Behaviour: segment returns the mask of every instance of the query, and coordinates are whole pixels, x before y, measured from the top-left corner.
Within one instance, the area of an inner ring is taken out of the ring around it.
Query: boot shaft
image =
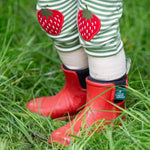
[[[90,80],[88,78],[86,79],[87,85],[87,92],[86,107],[90,107],[91,111],[92,109],[92,114],[96,117],[94,117],[88,122],[93,122],[97,120],[100,120],[105,119],[105,121],[109,121],[113,119],[116,119],[121,113],[122,115],[122,109],[126,108],[125,107],[126,88],[127,83],[128,79],[126,77],[126,85],[116,85],[113,83],[102,83],[94,82]],[[118,93],[118,88],[120,88],[120,92]],[[119,94],[123,96],[116,96]],[[116,98],[117,97],[117,100]]]
[[[89,74],[89,70],[88,68],[83,70],[72,70],[68,69],[65,65],[62,65],[61,67],[64,73],[66,86],[69,85],[69,87],[73,86],[74,88],[74,86],[80,88],[86,89],[86,78]]]

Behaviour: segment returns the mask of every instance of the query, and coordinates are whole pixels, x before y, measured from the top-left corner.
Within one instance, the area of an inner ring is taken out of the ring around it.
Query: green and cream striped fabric
[[[64,16],[64,23],[60,34],[56,36],[51,35],[47,33],[47,35],[53,39],[56,49],[63,52],[68,52],[77,50],[82,47],[84,47],[87,54],[93,56],[104,57],[114,55],[118,53],[123,47],[123,44],[121,40],[119,25],[119,20],[122,15],[122,6],[123,0],[56,0],[38,0],[37,9],[38,10],[42,8],[44,6],[48,5],[47,8],[52,9],[54,9],[60,11]],[[91,41],[86,41],[81,37],[79,31],[78,33],[77,20],[77,15],[79,10],[82,10],[86,8],[86,5],[90,11],[98,17],[101,21],[101,30],[95,35]]]

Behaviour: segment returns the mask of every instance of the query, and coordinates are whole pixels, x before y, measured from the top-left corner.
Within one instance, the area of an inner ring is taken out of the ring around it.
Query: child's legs
[[[123,48],[123,44],[121,40],[119,25],[119,20],[122,15],[122,1],[118,1],[106,0],[108,1],[102,0],[94,0],[96,1],[88,0],[79,0],[79,9],[82,10],[87,8],[100,19],[101,23],[101,28],[99,32],[89,41],[85,41],[81,36],[81,34],[79,37],[81,45],[84,47],[85,51],[88,55],[89,63],[90,76],[96,79],[109,81],[107,80],[114,80],[119,78],[123,76],[126,72],[126,60]]]
[[[37,9],[41,9],[44,6],[49,5],[45,8],[56,10],[57,10],[62,13],[64,17],[64,21],[62,29],[60,34],[56,36],[46,33],[48,36],[52,38],[54,45],[58,51],[60,58],[65,66],[66,66],[70,69],[84,69],[88,67],[87,55],[84,51],[79,41],[79,37],[76,20],[77,12],[77,0],[60,0],[56,1],[52,0],[44,1],[46,0],[39,0],[37,5]]]

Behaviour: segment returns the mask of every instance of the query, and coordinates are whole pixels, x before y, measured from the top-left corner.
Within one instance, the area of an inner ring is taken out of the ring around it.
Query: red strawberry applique
[[[64,18],[62,13],[56,10],[47,9],[43,8],[45,9],[38,10],[37,13],[38,20],[42,28],[48,33],[52,35],[56,35],[60,34],[64,21]]]
[[[85,41],[90,41],[100,30],[101,26],[101,22],[100,20],[96,15],[92,14],[92,12],[87,9],[83,9],[85,10],[79,10],[78,15],[78,28],[80,33],[82,37]]]

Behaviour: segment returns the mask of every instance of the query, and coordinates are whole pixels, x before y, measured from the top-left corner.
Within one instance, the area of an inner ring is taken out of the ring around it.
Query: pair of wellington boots
[[[53,119],[58,118],[65,118],[69,117],[71,118],[76,117],[73,120],[64,126],[52,132],[51,136],[48,143],[52,144],[52,142],[58,143],[67,146],[69,146],[73,136],[70,135],[73,135],[77,136],[81,134],[81,130],[93,126],[93,124],[99,125],[103,119],[104,123],[104,126],[109,124],[120,115],[122,114],[122,110],[124,109],[124,105],[126,94],[125,86],[127,85],[127,80],[126,76],[125,76],[119,80],[117,80],[112,83],[110,82],[96,81],[88,76],[87,70],[79,74],[78,72],[67,69],[65,66],[62,66],[62,71],[63,69],[66,81],[64,88],[55,96],[37,98],[32,100],[27,103],[27,109],[31,111],[39,114],[43,116],[49,116]],[[99,131],[103,128],[101,127],[96,131]],[[86,76],[86,81],[84,80]],[[85,86],[85,82],[86,84],[86,89]]]

